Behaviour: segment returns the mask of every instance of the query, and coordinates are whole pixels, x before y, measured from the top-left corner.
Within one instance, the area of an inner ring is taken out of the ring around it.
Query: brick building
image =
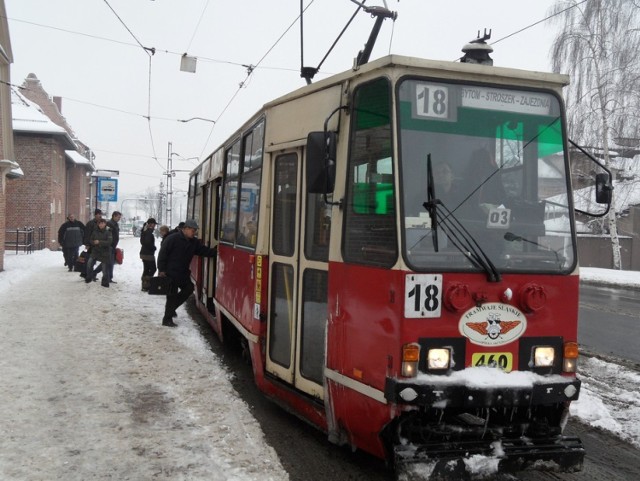
[[[67,171],[66,188],[66,203],[62,203],[65,214],[72,213],[80,220],[84,222],[92,217],[88,201],[91,195],[91,185],[89,173],[95,171],[93,162],[94,158],[93,152],[82,142],[76,136],[73,130],[62,113],[62,97],[50,97],[35,74],[30,73],[23,83],[23,88],[20,93],[29,100],[35,103],[51,121],[66,131],[73,140],[75,145],[72,149],[65,151]]]
[[[7,180],[6,227],[10,229],[25,227],[45,227],[44,248],[58,249],[57,232],[69,213],[73,213],[80,219],[88,218],[88,199],[90,195],[90,172],[94,170],[93,161],[80,154],[77,149],[87,152],[86,146],[75,139],[73,132],[60,113],[58,105],[46,94],[35,75],[31,73],[21,89],[12,89],[12,105],[15,155],[24,174],[23,178]]]

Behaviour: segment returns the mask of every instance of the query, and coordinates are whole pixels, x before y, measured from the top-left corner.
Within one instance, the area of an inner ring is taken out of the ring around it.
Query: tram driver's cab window
[[[392,154],[390,85],[387,79],[381,78],[358,87],[354,94],[352,121],[352,132],[350,141],[345,229],[343,252],[345,261],[387,267],[393,265],[397,257],[396,215],[395,208],[395,186]]]
[[[567,159],[564,145],[561,104],[554,92],[534,90],[510,90],[500,86],[465,84],[422,78],[405,78],[398,85],[399,168],[402,174],[402,210],[404,258],[413,270],[426,272],[441,270],[478,271],[482,265],[474,259],[486,255],[499,271],[566,273],[572,270],[575,259],[568,201]]]

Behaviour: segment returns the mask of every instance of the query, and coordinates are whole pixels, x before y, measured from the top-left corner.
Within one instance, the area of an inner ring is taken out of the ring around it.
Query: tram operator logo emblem
[[[526,318],[520,310],[510,305],[499,303],[488,303],[481,306],[474,307],[463,314],[460,320],[459,327],[461,334],[468,338],[474,344],[486,346],[495,346],[507,344],[519,338],[526,331]]]

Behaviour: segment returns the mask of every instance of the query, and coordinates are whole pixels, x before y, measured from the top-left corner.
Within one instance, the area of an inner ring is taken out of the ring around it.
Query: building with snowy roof
[[[11,95],[15,154],[24,175],[19,178],[7,180],[7,202],[6,229],[16,229],[24,227],[45,227],[44,241],[37,248],[58,249],[57,232],[60,225],[65,222],[68,214],[73,214],[84,223],[89,217],[90,173],[95,170],[92,157],[85,155],[91,151],[75,138],[73,131],[62,116],[56,103],[46,93],[35,75],[31,74],[21,89],[11,88]]]

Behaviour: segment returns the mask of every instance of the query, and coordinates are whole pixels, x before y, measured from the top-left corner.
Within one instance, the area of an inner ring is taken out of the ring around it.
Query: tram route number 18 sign
[[[405,280],[405,295],[404,304],[405,318],[439,318],[441,315],[442,293],[442,276],[439,274],[407,274]]]
[[[110,178],[97,178],[97,200],[100,202],[117,202],[118,184],[118,180]]]

